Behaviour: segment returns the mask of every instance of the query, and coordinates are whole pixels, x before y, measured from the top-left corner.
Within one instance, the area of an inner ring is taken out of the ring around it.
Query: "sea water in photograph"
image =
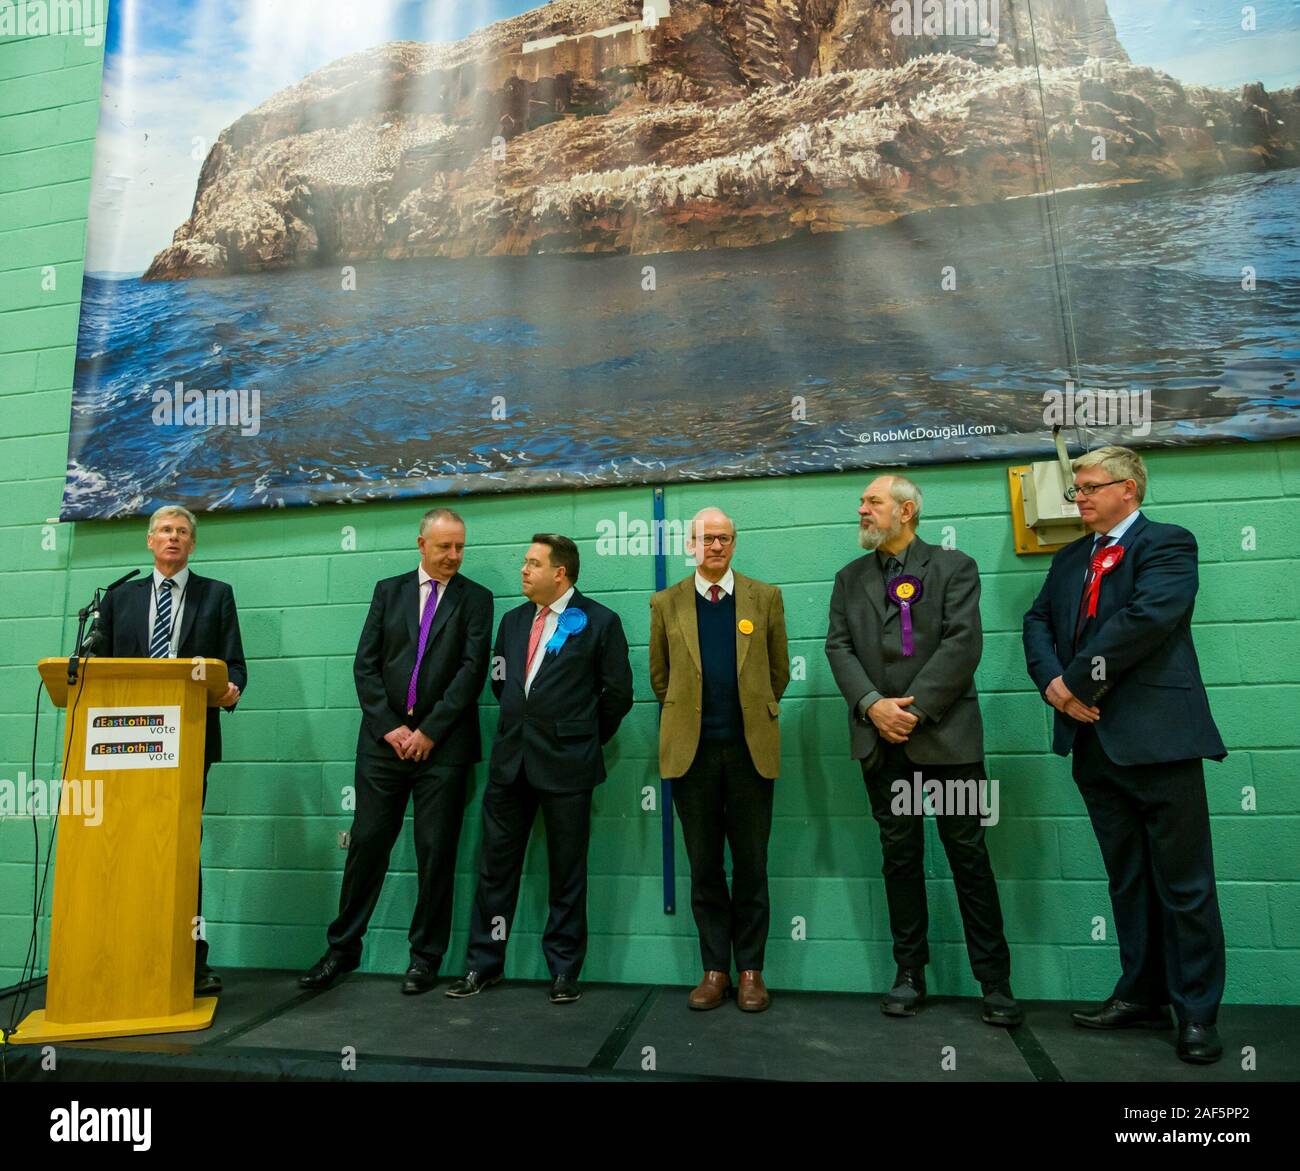
[[[1150,433],[1121,436],[1140,445],[1295,434],[1300,294],[1300,170],[1288,170],[1181,185],[1061,193],[1059,232],[1049,231],[1050,200],[1038,197],[916,214],[878,228],[800,238],[749,249],[631,256],[547,256],[359,263],[351,290],[336,267],[177,281],[84,278],[64,517],[130,515],[173,501],[208,510],[559,486],[764,475],[1046,453],[1043,394],[1078,376],[1080,389],[1150,391]],[[257,391],[257,428],[159,423],[158,401],[183,389]]]

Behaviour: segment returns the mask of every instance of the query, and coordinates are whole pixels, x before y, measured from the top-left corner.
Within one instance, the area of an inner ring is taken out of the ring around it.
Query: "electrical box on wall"
[[[1052,553],[1087,532],[1080,518],[1077,505],[1065,498],[1066,481],[1062,463],[1058,461],[1044,461],[1008,469],[1016,554]]]

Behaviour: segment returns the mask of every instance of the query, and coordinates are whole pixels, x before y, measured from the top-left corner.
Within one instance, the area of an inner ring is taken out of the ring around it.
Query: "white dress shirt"
[[[1136,509],[1131,513],[1120,521],[1108,531],[1105,535],[1113,538],[1118,541],[1138,519],[1140,515],[1140,509]]]
[[[545,657],[545,648],[558,627],[559,614],[566,609],[574,591],[572,586],[548,607],[538,607],[534,614],[533,623],[538,615],[544,608],[547,612],[538,651],[528,672],[525,680],[524,691],[527,697],[533,681]]]
[[[174,658],[178,657],[178,649],[181,636],[185,595],[190,573],[187,565],[173,576],[171,637],[166,657]],[[156,619],[158,592],[165,575],[155,567],[152,576],[152,585],[145,642],[147,648],[152,642],[153,632]]]
[[[703,577],[697,569],[694,576],[696,592],[710,602],[710,589],[716,583],[724,595],[730,595],[734,593],[735,578],[730,566],[720,581],[714,583]]]
[[[1092,574],[1091,559],[1092,555],[1099,548],[1101,536],[1110,537],[1117,543],[1136,521],[1140,514],[1140,509],[1136,509],[1104,534],[1093,534],[1093,541],[1085,571],[1085,586],[1091,579]]]

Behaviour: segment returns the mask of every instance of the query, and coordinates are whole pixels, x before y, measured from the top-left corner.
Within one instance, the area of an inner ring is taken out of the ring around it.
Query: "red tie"
[[[715,604],[720,601],[720,587],[716,584],[710,585],[710,601]]]
[[[525,685],[528,676],[531,672],[533,662],[540,644],[546,617],[549,612],[549,606],[544,606],[538,611],[531,629],[528,650],[525,675]]]

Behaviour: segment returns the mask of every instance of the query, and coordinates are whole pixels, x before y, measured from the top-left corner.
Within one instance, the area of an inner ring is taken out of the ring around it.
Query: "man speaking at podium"
[[[155,559],[152,576],[125,584],[107,593],[100,607],[96,641],[97,653],[111,657],[200,658],[219,659],[226,662],[229,684],[218,706],[233,712],[247,683],[247,672],[233,590],[227,583],[196,575],[187,565],[196,544],[196,519],[187,509],[177,506],[162,506],[150,518],[147,543]],[[221,992],[221,978],[208,965],[208,943],[200,932],[195,955],[195,995],[209,995]],[[209,766],[222,759],[221,731],[217,706],[207,710],[202,793],[205,801]],[[197,914],[201,916],[201,871]]]

